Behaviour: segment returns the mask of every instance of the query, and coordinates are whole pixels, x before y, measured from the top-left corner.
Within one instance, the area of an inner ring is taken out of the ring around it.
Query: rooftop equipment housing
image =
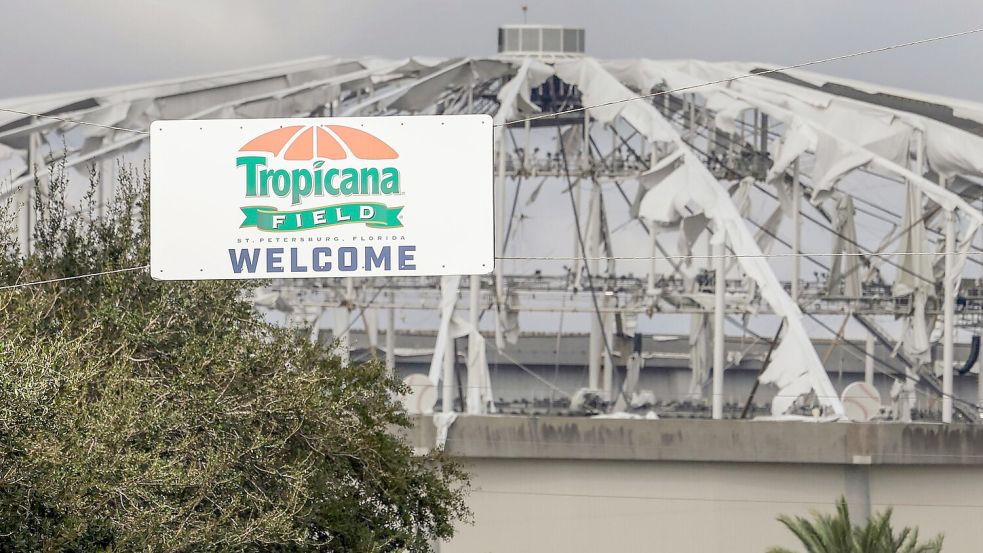
[[[583,54],[585,50],[585,32],[583,28],[573,28],[556,25],[533,25],[519,24],[499,27],[498,40],[498,52],[506,54]]]

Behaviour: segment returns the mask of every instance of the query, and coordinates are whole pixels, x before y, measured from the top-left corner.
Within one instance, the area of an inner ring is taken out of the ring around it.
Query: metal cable
[[[568,186],[567,194],[569,198],[574,218],[574,224],[584,264],[583,267],[586,275],[594,309],[601,331],[601,335],[604,349],[612,369],[617,366],[614,360],[610,344],[608,342],[607,332],[604,318],[601,312],[593,283],[593,276],[589,268],[587,252],[581,228],[578,209],[573,197],[573,189],[574,183],[569,172],[563,139],[558,126],[557,128],[558,138],[566,179]],[[595,209],[603,211],[603,206],[595,206]],[[594,232],[601,233],[601,229],[595,229]],[[601,224],[600,218],[598,218],[597,225]],[[599,194],[598,202],[602,201]]]

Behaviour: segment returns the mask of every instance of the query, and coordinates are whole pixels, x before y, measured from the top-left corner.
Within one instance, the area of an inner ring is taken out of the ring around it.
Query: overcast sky
[[[0,97],[47,93],[190,75],[318,55],[449,56],[492,54],[496,47],[496,27],[522,21],[521,5],[529,5],[529,21],[586,27],[588,53],[601,57],[699,58],[713,60],[763,61],[787,64],[983,26],[983,3],[978,0],[685,0],[610,0],[589,2],[573,0],[347,0],[0,0],[0,36],[4,36]],[[979,70],[983,39],[981,34],[821,66],[817,71],[925,91],[983,101],[983,75]]]

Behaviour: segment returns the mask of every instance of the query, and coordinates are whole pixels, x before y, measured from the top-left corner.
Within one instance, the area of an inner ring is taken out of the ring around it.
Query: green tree
[[[942,548],[943,536],[939,535],[930,541],[919,544],[917,528],[906,527],[896,534],[891,524],[892,509],[873,515],[864,525],[853,525],[850,520],[848,506],[845,498],[841,497],[836,503],[836,513],[832,515],[813,512],[812,519],[782,515],[777,519],[796,536],[805,548],[806,553],[939,553]],[[776,547],[769,549],[768,553],[794,553],[790,550]]]
[[[2,551],[428,551],[433,540],[452,536],[455,523],[470,517],[464,502],[468,478],[460,466],[439,452],[418,457],[399,435],[411,423],[395,399],[402,384],[376,363],[344,367],[329,351],[290,331],[265,322],[247,300],[256,282],[157,282],[141,270],[0,290],[0,540]],[[144,171],[123,170],[105,217],[96,217],[95,182],[81,202],[68,201],[65,167],[56,167],[46,194],[36,201],[34,250],[27,257],[18,254],[9,212],[0,231],[0,277],[4,283],[24,283],[140,266],[148,264],[148,179]]]

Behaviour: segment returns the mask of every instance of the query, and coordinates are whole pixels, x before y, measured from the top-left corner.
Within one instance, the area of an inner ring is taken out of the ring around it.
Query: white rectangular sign
[[[155,121],[151,128],[151,271],[154,278],[167,280],[379,276],[469,275],[490,273],[494,264],[492,118],[486,115],[394,117]]]

